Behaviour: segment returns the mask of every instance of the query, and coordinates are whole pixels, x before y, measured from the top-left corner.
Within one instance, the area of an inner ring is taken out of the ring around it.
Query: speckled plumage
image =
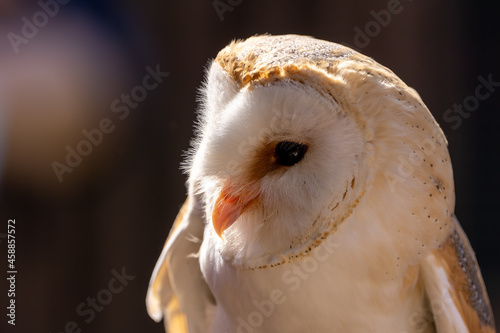
[[[368,332],[494,332],[493,317],[484,285],[471,248],[453,213],[455,201],[451,164],[444,135],[417,93],[389,70],[369,58],[341,45],[302,36],[258,36],[232,43],[220,52],[210,67],[203,93],[199,133],[188,163],[188,199],[167,242],[153,274],[148,295],[148,312],[158,321],[164,316],[172,331],[207,332]],[[308,145],[303,160],[292,166],[277,165],[276,146],[283,141]],[[222,240],[216,233],[223,232]]]

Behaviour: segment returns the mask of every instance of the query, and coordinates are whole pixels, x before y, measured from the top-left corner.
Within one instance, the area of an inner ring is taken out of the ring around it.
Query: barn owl
[[[153,273],[146,299],[149,315],[158,322],[163,318],[167,332],[246,332],[383,332],[406,333],[495,332],[491,308],[474,253],[454,214],[454,187],[450,160],[444,135],[416,91],[406,85],[391,71],[368,57],[341,45],[304,36],[291,35],[277,36],[263,35],[231,43],[219,53],[208,68],[206,82],[201,91],[201,107],[197,135],[185,166],[188,173],[188,197],[177,218]]]

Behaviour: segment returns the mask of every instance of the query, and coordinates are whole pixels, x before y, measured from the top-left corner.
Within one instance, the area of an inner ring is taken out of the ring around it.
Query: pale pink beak
[[[246,193],[238,195],[231,195],[225,186],[221,192],[215,203],[212,216],[212,220],[214,228],[218,236],[222,238],[222,235],[225,230],[230,227],[257,197],[256,195],[250,195]]]

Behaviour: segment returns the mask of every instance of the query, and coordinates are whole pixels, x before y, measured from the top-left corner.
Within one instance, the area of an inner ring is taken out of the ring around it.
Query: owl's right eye
[[[282,141],[277,144],[275,148],[274,155],[277,164],[285,166],[292,166],[296,164],[302,160],[304,156],[308,149],[308,146],[304,144],[288,141]]]

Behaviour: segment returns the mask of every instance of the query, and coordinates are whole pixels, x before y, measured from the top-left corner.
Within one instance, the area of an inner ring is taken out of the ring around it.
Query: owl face
[[[212,237],[223,258],[236,266],[254,268],[284,263],[307,254],[315,247],[348,216],[348,212],[360,195],[355,182],[367,173],[364,161],[366,157],[365,146],[366,141],[358,124],[342,107],[333,96],[304,82],[284,79],[269,84],[240,88],[218,64],[214,63],[210,68],[206,85],[202,93],[203,98],[202,123],[204,130],[200,135],[190,169],[190,180],[204,205],[206,224],[205,237]]]
[[[203,207],[206,226],[204,236],[226,262],[238,267],[253,268],[279,265],[308,255],[330,235],[342,228],[355,239],[368,230],[376,231],[380,237],[372,237],[377,248],[399,244],[399,258],[417,253],[423,244],[438,246],[451,226],[447,221],[453,212],[454,202],[452,172],[444,135],[417,93],[386,68],[371,59],[343,46],[302,36],[255,36],[243,42],[233,42],[220,52],[210,67],[202,94],[202,103],[198,133],[188,164],[190,193],[195,194],[196,207]]]

